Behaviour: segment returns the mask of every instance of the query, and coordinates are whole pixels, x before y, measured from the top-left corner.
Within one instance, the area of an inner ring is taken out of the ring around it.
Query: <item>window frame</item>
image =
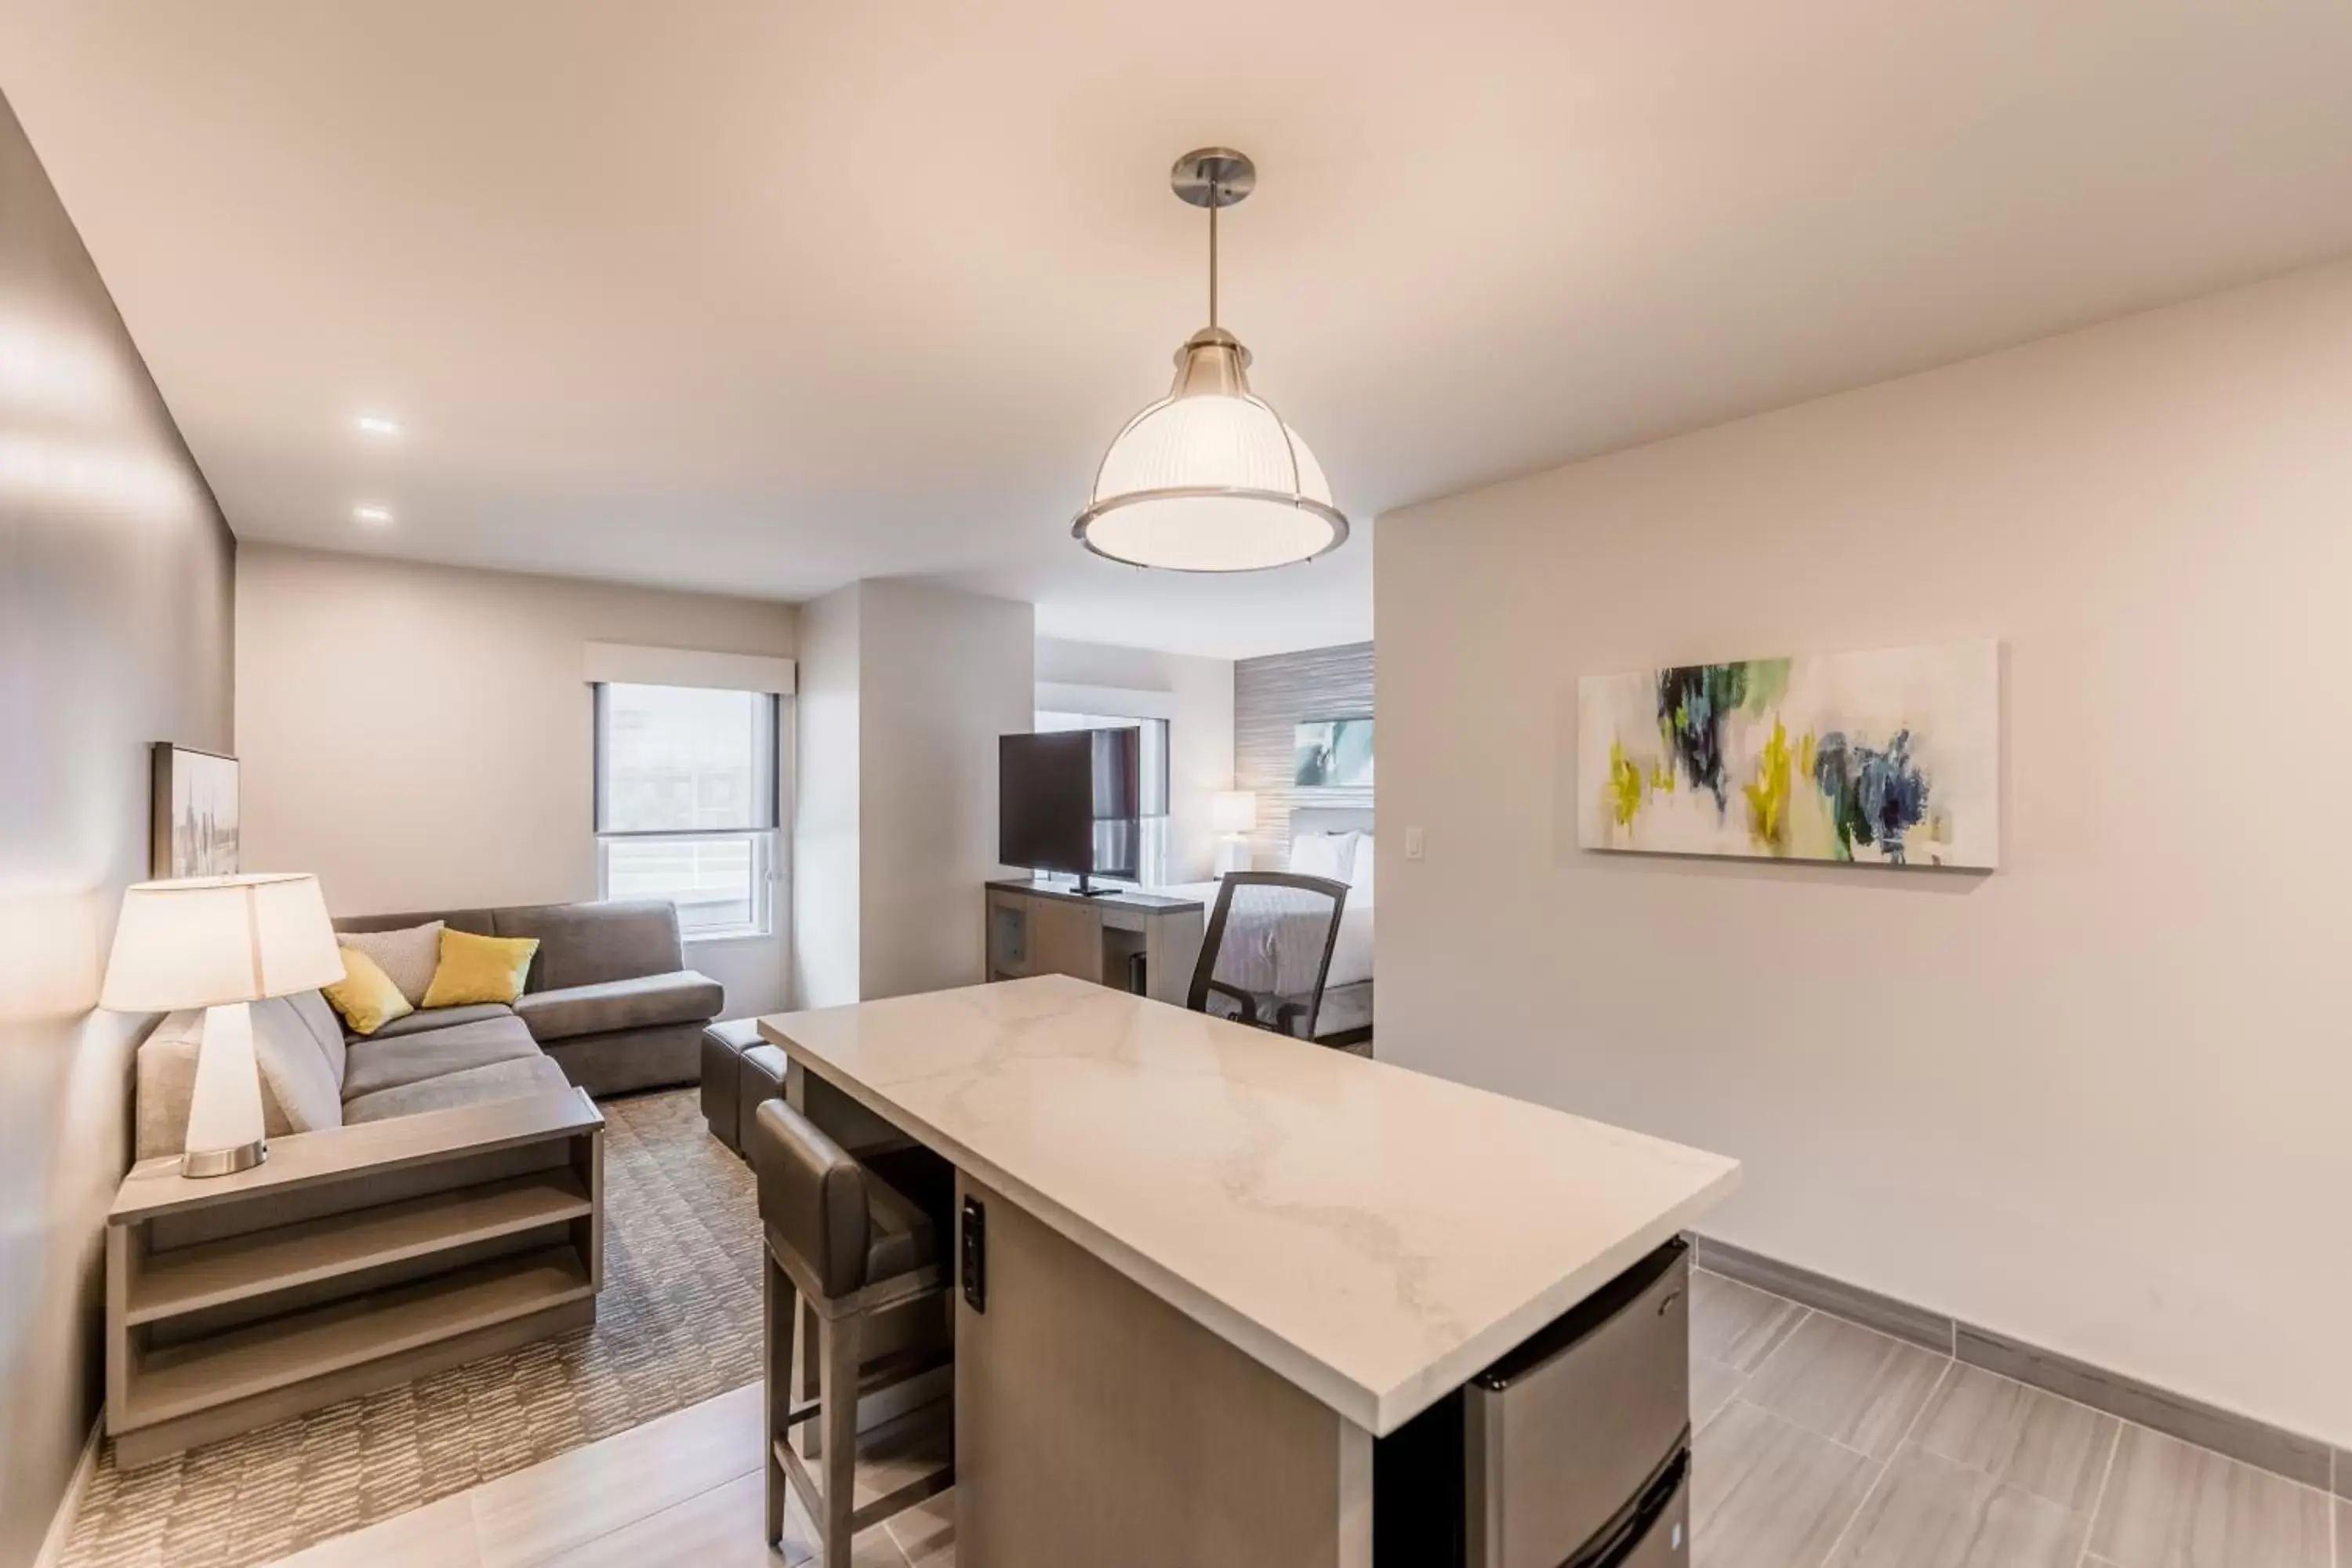
[[[785,708],[780,693],[736,688],[686,686],[660,681],[590,681],[592,714],[591,816],[599,900],[612,898],[612,846],[618,843],[744,841],[751,854],[751,896],[753,920],[743,924],[690,930],[680,921],[681,944],[773,939],[777,935],[782,845]],[[608,766],[608,688],[614,686],[729,690],[764,700],[766,744],[759,750],[764,774],[754,785],[767,826],[716,828],[608,829],[604,826]]]

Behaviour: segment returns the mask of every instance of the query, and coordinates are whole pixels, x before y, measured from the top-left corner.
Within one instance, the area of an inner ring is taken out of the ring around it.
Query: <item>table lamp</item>
[[[217,1176],[253,1167],[268,1155],[248,1003],[337,983],[344,977],[343,965],[318,880],[310,874],[279,873],[171,879],[134,884],[125,893],[99,1005],[118,1012],[147,1013],[205,1008],[181,1170],[189,1177]]]
[[[1251,851],[1245,837],[1256,826],[1256,795],[1251,791],[1227,791],[1212,794],[1210,813],[1213,829],[1221,835],[1216,847],[1215,875],[1220,878],[1231,872],[1245,871],[1251,868]]]

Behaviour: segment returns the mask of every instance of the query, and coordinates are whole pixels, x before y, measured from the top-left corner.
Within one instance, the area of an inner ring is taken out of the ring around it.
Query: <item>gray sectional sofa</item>
[[[393,1031],[462,1027],[508,1016],[521,1021],[532,1040],[578,1085],[600,1095],[695,1082],[699,1071],[699,1033],[724,1007],[720,984],[686,967],[675,907],[666,900],[562,904],[413,913],[338,920],[338,930],[358,931],[394,930],[438,920],[452,929],[487,936],[537,939],[541,943],[516,1005],[421,1011],[396,1020],[373,1037],[381,1040]]]
[[[267,1131],[275,1137],[515,1097],[572,1084],[603,1095],[696,1081],[703,1027],[724,1009],[719,983],[685,967],[674,906],[663,901],[535,906],[367,917],[336,921],[341,931],[391,931],[439,920],[448,927],[482,935],[536,938],[541,942],[518,1003],[420,1010],[394,1020],[370,1037],[352,1036],[316,990],[252,1005]],[[177,1153],[183,1146],[203,1015],[173,1014],[141,1046],[138,1060],[137,1150],[139,1157]]]

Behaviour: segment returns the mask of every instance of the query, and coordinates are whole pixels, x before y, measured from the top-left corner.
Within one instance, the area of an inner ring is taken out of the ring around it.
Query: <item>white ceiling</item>
[[[543,0],[318,5],[317,0],[7,0],[0,5],[0,75],[236,531],[247,538],[797,598],[866,574],[913,574],[1035,600],[1052,635],[1238,656],[1370,635],[1370,531],[1325,562],[1241,580],[1145,574],[1086,557],[1066,532],[1103,445],[1165,382],[1172,349],[1202,320],[1202,218],[1167,194],[1165,165],[1189,146],[1227,141],[1258,158],[1259,194],[1227,223],[1225,320],[1258,354],[1258,384],[1312,443],[1352,516],[1968,354],[2352,250],[2352,6],[2344,0],[1796,0],[1790,4],[1129,4],[998,0],[985,5]],[[368,443],[348,420],[379,409],[410,426],[398,444]],[[358,500],[395,508],[389,530],[354,526]]]

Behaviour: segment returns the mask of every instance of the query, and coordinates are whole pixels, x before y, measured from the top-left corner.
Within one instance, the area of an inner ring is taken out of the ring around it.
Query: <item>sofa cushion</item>
[[[536,1054],[497,1062],[372,1092],[347,1101],[343,1108],[345,1123],[352,1125],[570,1088],[564,1074],[551,1060]]]
[[[347,1121],[352,1101],[381,1091],[509,1060],[530,1058],[541,1055],[526,1026],[510,1016],[487,1019],[388,1040],[362,1040],[350,1045],[343,1090]]]
[[[325,997],[342,1016],[350,1031],[361,1036],[372,1035],[388,1022],[413,1011],[412,1004],[368,953],[353,947],[338,946],[344,974],[341,979],[322,988]]]
[[[511,1016],[514,1009],[501,1004],[473,1004],[461,1005],[416,1010],[390,1022],[365,1038],[377,1041],[440,1029],[486,1019]],[[354,1044],[361,1037],[353,1036],[352,1039]]]
[[[299,1011],[285,998],[270,998],[250,1004],[249,1012],[256,1058],[262,1087],[266,1131],[270,1135],[320,1131],[342,1125],[340,1084],[322,1047]]]
[[[441,937],[439,960],[424,998],[425,1005],[437,1007],[491,1003],[511,1005],[521,994],[539,945],[537,939],[488,937],[445,929]]]
[[[287,998],[318,1041],[337,1084],[339,1093],[346,1065],[345,1033],[341,1020],[319,989],[294,993]]]
[[[394,983],[413,1008],[421,1005],[437,966],[444,921],[434,921],[416,926],[383,931],[338,933],[339,944],[366,952]]]
[[[518,907],[493,911],[498,936],[538,938],[542,945],[526,989],[535,991],[561,989],[679,971],[684,965],[675,905],[667,900],[638,900]]]
[[[527,993],[516,1001],[515,1011],[540,1041],[667,1024],[704,1022],[716,1016],[724,1005],[724,987],[696,971],[679,970],[669,973]]]

